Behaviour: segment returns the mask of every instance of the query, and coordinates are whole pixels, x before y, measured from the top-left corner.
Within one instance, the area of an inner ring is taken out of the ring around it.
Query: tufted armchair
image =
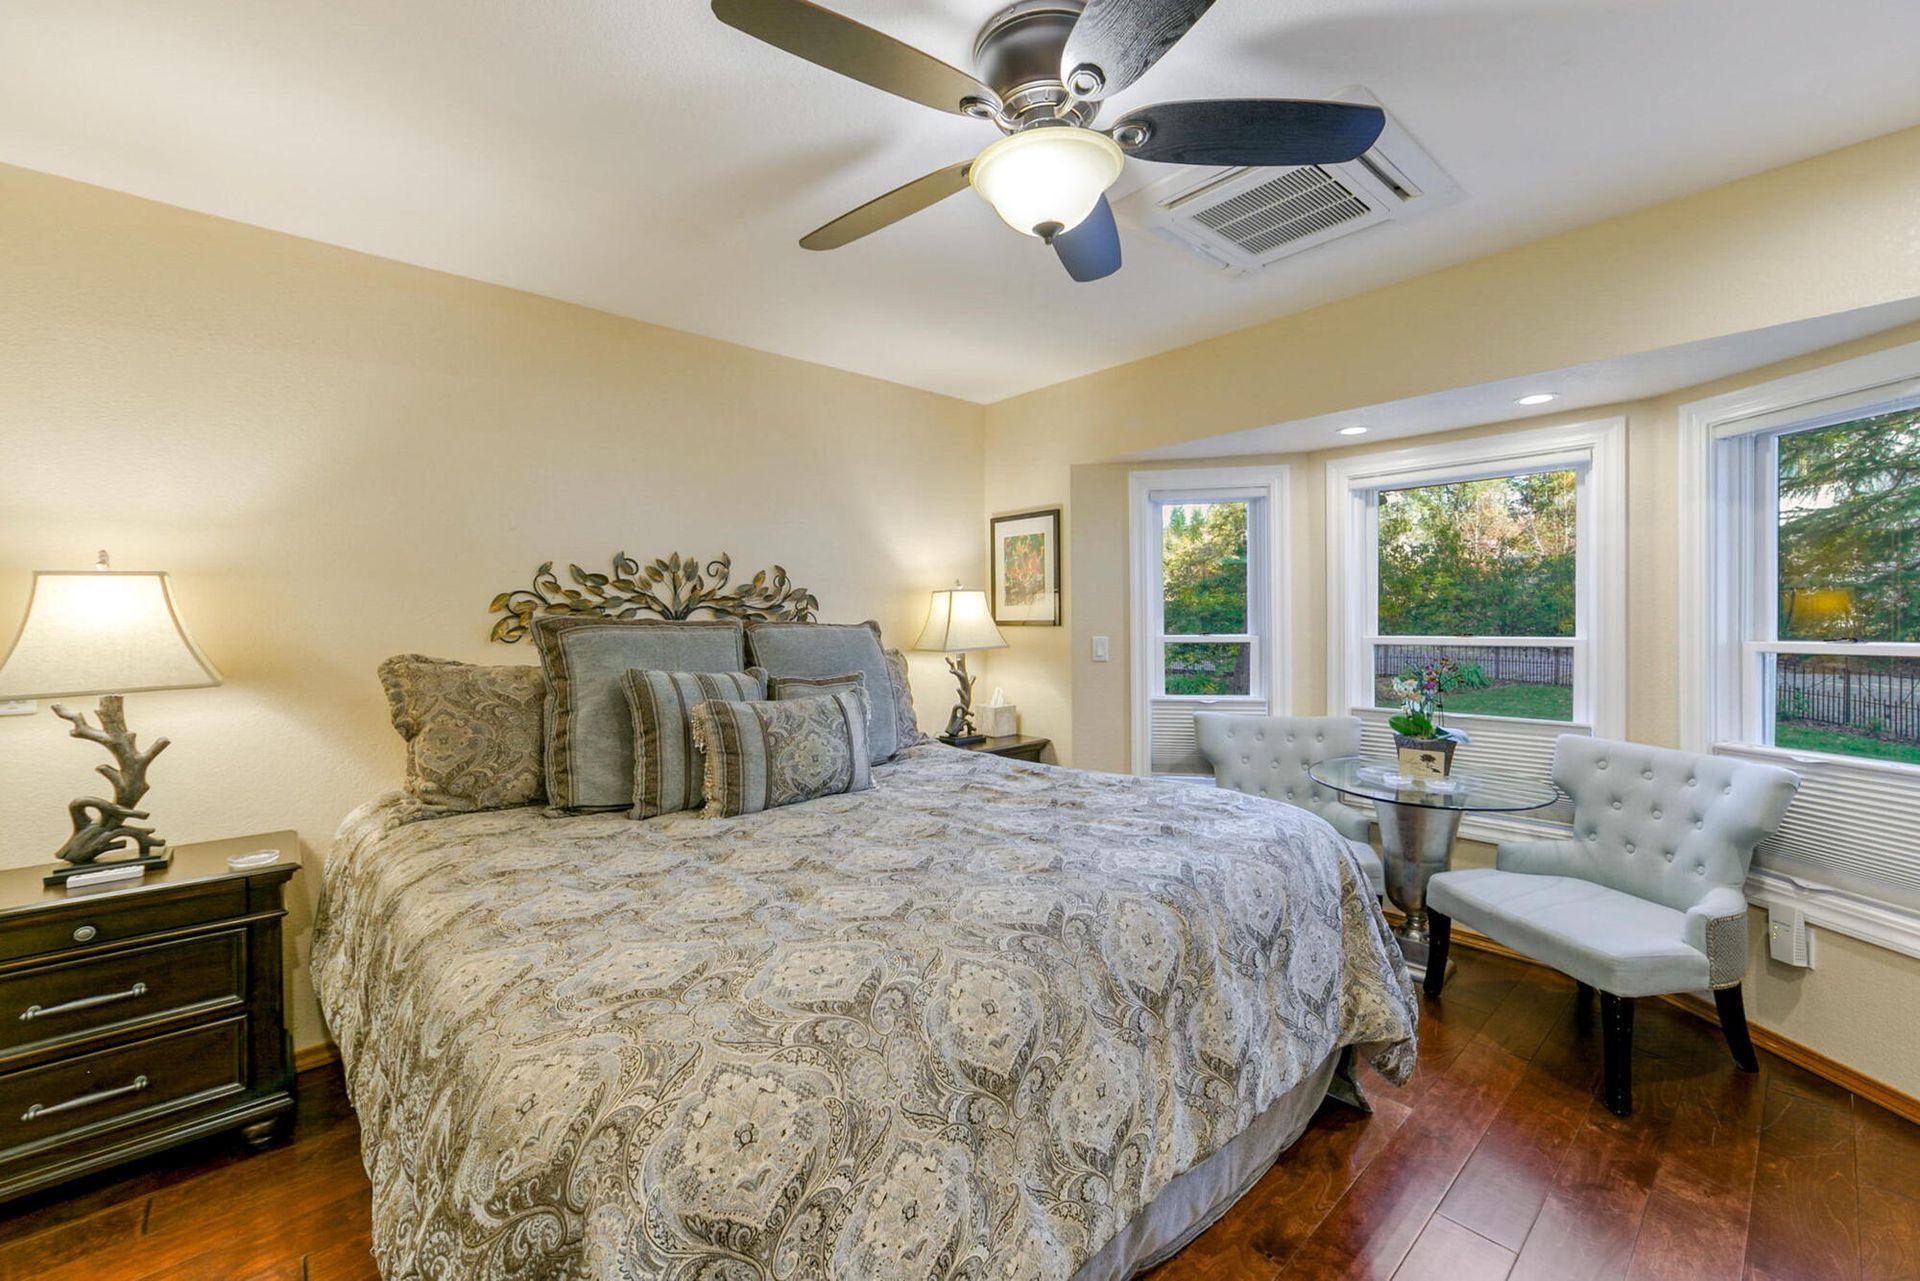
[[[1341,803],[1337,793],[1316,784],[1308,775],[1309,766],[1331,758],[1358,755],[1361,749],[1361,721],[1352,717],[1261,717],[1202,711],[1193,717],[1199,749],[1213,767],[1217,786],[1248,794],[1267,797],[1303,808],[1327,820],[1351,847],[1376,897],[1384,893],[1384,864],[1367,840],[1371,821],[1365,813]]]
[[[1452,919],[1461,920],[1488,937],[1574,977],[1584,1003],[1597,988],[1602,995],[1606,1102],[1620,1116],[1631,1111],[1630,1060],[1633,1002],[1638,997],[1713,989],[1729,1048],[1741,1069],[1757,1071],[1740,993],[1747,962],[1747,904],[1742,890],[1755,846],[1778,826],[1798,788],[1798,776],[1778,767],[1565,734],[1556,741],[1553,781],[1573,800],[1572,832],[1568,838],[1503,843],[1496,851],[1496,867],[1453,871],[1434,876],[1426,893],[1433,941],[1425,985],[1430,996],[1441,995]]]

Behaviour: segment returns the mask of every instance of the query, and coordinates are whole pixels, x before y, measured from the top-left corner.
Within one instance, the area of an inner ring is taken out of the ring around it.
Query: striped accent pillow
[[[704,764],[693,734],[690,710],[706,702],[743,702],[766,698],[766,673],[752,667],[744,672],[717,673],[628,670],[621,679],[631,713],[634,745],[633,818],[640,819],[700,808],[704,803]]]
[[[852,672],[840,675],[819,677],[768,676],[768,697],[775,701],[784,701],[844,692],[848,690],[865,688],[865,675],[859,672]]]
[[[868,728],[869,704],[863,688],[833,694],[783,701],[747,702],[708,701],[695,706],[691,714],[695,740],[705,754],[706,817],[728,817],[759,812],[829,795],[866,790],[872,786]]]

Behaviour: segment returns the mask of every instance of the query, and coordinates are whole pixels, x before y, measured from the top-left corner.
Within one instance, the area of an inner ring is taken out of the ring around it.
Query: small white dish
[[[1380,776],[1380,781],[1395,788],[1403,788],[1419,782],[1413,776],[1392,772],[1383,772]]]
[[[1464,781],[1442,778],[1428,779],[1425,784],[1429,790],[1444,794],[1455,794],[1465,791],[1467,786]]]
[[[230,869],[243,870],[271,865],[280,861],[281,853],[278,849],[264,849],[256,851],[228,856],[226,862]]]

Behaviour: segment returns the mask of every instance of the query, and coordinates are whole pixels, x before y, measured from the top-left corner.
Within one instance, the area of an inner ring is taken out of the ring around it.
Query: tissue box
[[[1016,735],[1018,731],[1017,705],[1009,704],[991,705],[984,708],[980,724],[982,732],[991,737],[1007,737]]]

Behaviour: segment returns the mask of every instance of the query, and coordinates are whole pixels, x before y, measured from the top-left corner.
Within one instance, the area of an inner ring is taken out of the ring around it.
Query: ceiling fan
[[[1294,166],[1348,162],[1370,149],[1385,125],[1377,106],[1277,98],[1170,102],[1131,110],[1109,129],[1092,127],[1105,99],[1128,88],[1158,61],[1210,7],[1214,0],[1021,0],[990,17],[977,36],[972,54],[978,77],[808,0],[712,0],[713,13],[728,25],[819,66],[927,106],[994,123],[1003,134],[971,159],[947,166],[888,192],[810,233],[799,243],[812,251],[842,247],[971,186],[1013,229],[1049,243],[1076,282],[1103,279],[1121,267],[1121,240],[1105,193],[1120,176],[1127,156],[1155,162],[1212,166]]]

